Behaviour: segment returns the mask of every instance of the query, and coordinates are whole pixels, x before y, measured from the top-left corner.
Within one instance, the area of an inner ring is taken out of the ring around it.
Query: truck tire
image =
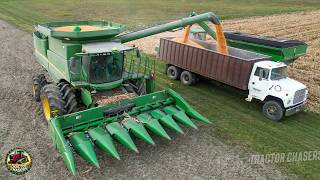
[[[59,89],[56,85],[52,84],[47,84],[41,89],[41,93],[40,95],[42,107],[44,118],[48,121],[52,118],[54,118],[66,114],[65,108],[64,107],[65,103],[63,99]]]
[[[268,117],[267,118],[277,122],[281,120],[283,118],[285,110],[283,107],[283,105],[279,102],[275,100],[270,100],[265,103],[264,104],[262,109],[264,116]]]
[[[191,85],[196,81],[196,76],[192,73],[188,71],[184,71],[181,73],[180,80],[182,84],[190,86]]]
[[[39,74],[41,75],[34,76],[32,79],[33,83],[32,81],[32,90],[33,96],[36,102],[40,102],[40,95],[42,87],[47,84],[47,81],[44,75],[45,74]]]
[[[181,69],[175,66],[170,66],[167,68],[167,72],[166,73],[168,78],[172,80],[176,80],[180,77],[181,71]]]
[[[139,96],[144,95],[146,94],[146,90],[144,82],[144,80],[136,79],[138,80],[130,80],[124,83],[128,85],[124,87],[126,88],[124,89],[126,89],[128,93],[135,93]]]

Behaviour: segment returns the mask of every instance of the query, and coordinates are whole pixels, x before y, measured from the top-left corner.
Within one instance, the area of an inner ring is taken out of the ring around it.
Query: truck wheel
[[[35,101],[40,102],[40,95],[42,87],[47,84],[47,81],[44,75],[45,74],[39,74],[41,75],[34,76],[32,79],[33,83],[32,84],[32,90],[33,96],[35,100]]]
[[[179,77],[181,73],[181,71],[178,67],[174,66],[169,66],[167,69],[167,77],[172,80],[177,80]]]
[[[41,100],[42,107],[43,111],[43,114],[46,120],[48,121],[52,118],[53,118],[64,115],[66,112],[64,108],[64,105],[65,103],[60,92],[59,88],[55,85],[51,84],[47,84],[42,88],[40,96]]]
[[[180,80],[182,83],[182,84],[187,85],[191,85],[195,82],[196,78],[196,76],[192,73],[188,71],[184,71],[181,73]]]
[[[61,82],[56,86],[58,86],[62,95],[62,99],[63,99],[65,103],[64,107],[67,112],[66,112],[67,114],[72,113],[77,111],[77,107],[78,103],[77,102],[75,93],[73,88],[66,82]]]
[[[279,121],[283,118],[284,114],[284,109],[281,103],[277,101],[273,100],[269,100],[271,101],[268,101],[264,104],[262,109],[263,113],[267,118],[272,120],[275,121]]]

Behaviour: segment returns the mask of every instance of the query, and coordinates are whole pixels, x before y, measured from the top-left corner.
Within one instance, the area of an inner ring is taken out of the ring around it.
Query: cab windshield
[[[122,78],[123,64],[123,54],[118,54],[116,55],[105,55],[89,56],[83,57],[83,63],[88,73],[89,77],[89,82],[94,84],[98,84],[111,82],[119,80]]]
[[[282,67],[278,68],[272,69],[271,74],[271,80],[279,80],[287,77],[287,68],[285,67]]]

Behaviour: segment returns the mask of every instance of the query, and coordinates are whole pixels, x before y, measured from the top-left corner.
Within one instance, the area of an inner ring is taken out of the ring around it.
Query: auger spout
[[[218,41],[218,46],[222,46],[221,47],[226,49],[227,44],[225,40],[223,31],[219,20],[215,14],[211,12],[210,12],[198,15],[196,13],[192,13],[190,17],[184,18],[183,19],[167,23],[152,27],[148,28],[142,30],[121,35],[112,38],[113,41],[119,41],[122,43],[124,43],[149,36],[167,31],[168,31],[182,27],[184,27],[195,24],[198,24],[213,37],[215,38],[215,31],[204,22],[209,21],[216,25],[222,33],[218,33],[217,34],[217,40],[220,39],[219,43]],[[218,32],[218,28],[217,31]]]

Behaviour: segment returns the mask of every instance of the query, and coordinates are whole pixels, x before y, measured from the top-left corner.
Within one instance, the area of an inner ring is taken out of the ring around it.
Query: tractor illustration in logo
[[[24,174],[29,171],[32,165],[32,159],[30,154],[26,151],[22,149],[13,149],[9,151],[6,158],[6,165],[8,170],[13,173],[19,175]]]

